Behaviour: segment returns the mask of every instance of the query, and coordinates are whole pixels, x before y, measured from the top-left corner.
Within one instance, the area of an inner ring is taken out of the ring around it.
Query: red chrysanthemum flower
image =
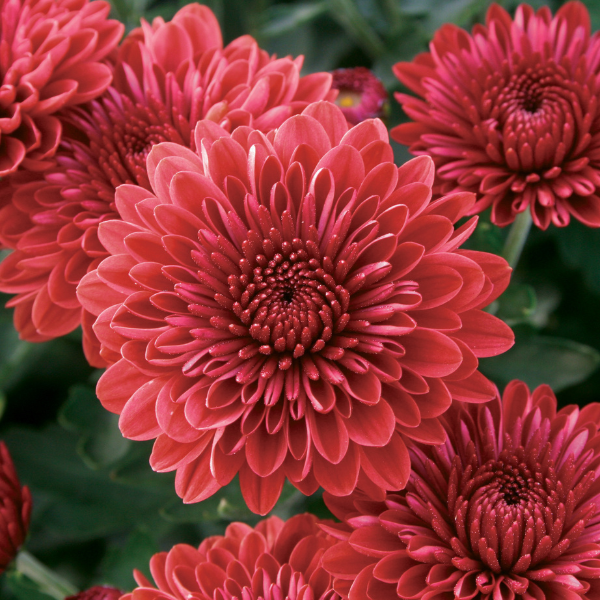
[[[412,63],[397,63],[394,68],[396,77],[421,98],[400,94],[396,96],[413,122],[399,125],[392,132],[392,137],[416,154],[428,154],[434,157],[442,193],[459,188],[482,194],[473,210],[477,213],[492,205],[492,222],[501,226],[511,223],[519,212],[530,210],[535,224],[545,230],[551,223],[560,227],[567,225],[571,216],[591,227],[600,227],[600,109],[598,101],[600,90],[600,33],[590,37],[590,19],[586,7],[581,2],[570,2],[561,7],[553,19],[549,7],[541,7],[537,13],[528,5],[520,5],[513,22],[505,10],[496,4],[489,7],[486,26],[476,25],[471,35],[453,25],[444,25],[436,34],[430,46],[431,52],[419,55]]]
[[[276,502],[286,476],[304,493],[311,494],[321,485],[333,494],[347,495],[359,484],[377,490],[403,488],[411,468],[403,436],[440,444],[446,437],[437,419],[450,405],[452,399],[477,402],[492,399],[496,389],[477,370],[477,357],[500,354],[513,344],[512,330],[482,309],[506,288],[511,270],[503,259],[486,253],[456,250],[475,228],[476,217],[455,231],[453,224],[473,206],[473,194],[457,193],[430,204],[434,165],[424,156],[397,169],[384,125],[376,119],[349,129],[341,110],[327,101],[314,104],[268,135],[241,126],[232,135],[209,120],[198,123],[196,137],[200,155],[176,144],[158,144],[148,156],[148,173],[154,194],[131,185],[118,188],[115,201],[122,220],[101,223],[100,240],[112,255],[83,279],[77,291],[82,305],[98,318],[94,326],[110,366],[98,383],[97,394],[106,409],[119,414],[121,432],[130,439],[157,439],[150,463],[157,472],[177,469],[176,490],[186,503],[204,500],[239,473],[242,491],[249,508],[264,515]]]
[[[368,69],[364,67],[337,69],[332,72],[333,78],[332,87],[339,92],[335,102],[341,109],[350,124],[355,125],[369,118],[383,118],[387,104],[388,95],[381,81]]]
[[[101,95],[108,87],[112,79],[111,68],[100,62],[117,46],[125,27],[116,21],[107,19],[110,8],[109,2],[82,0],[0,0],[0,74],[2,81],[0,92],[0,177],[4,177],[22,167],[36,171],[48,168],[60,141],[62,127],[59,119],[52,115],[61,109],[87,102]]]
[[[104,586],[93,586],[93,587],[64,599],[67,600],[120,600],[124,593],[117,588]]]
[[[91,326],[93,319],[82,311],[74,290],[83,275],[107,255],[97,236],[97,226],[104,220],[118,218],[114,204],[114,189],[122,183],[134,183],[150,189],[146,169],[146,156],[151,146],[163,140],[193,146],[193,128],[198,119],[207,118],[217,121],[229,131],[242,124],[266,131],[281,124],[285,118],[300,111],[310,102],[331,97],[331,74],[321,73],[300,77],[301,58],[275,59],[259,48],[255,40],[249,36],[240,37],[223,49],[219,24],[208,7],[192,4],[182,8],[168,24],[157,18],[152,27],[144,22],[143,30],[135,30],[125,41],[119,52],[113,85],[102,99],[79,111],[72,111],[69,118],[77,133],[65,139],[56,158],[57,166],[33,181],[25,175],[5,183],[4,195],[12,198],[11,204],[0,213],[0,241],[17,250],[0,266],[0,290],[18,295],[7,305],[15,307],[15,325],[25,340],[42,341],[68,333],[82,323],[84,330],[84,347],[89,363],[104,367]]]
[[[12,562],[25,539],[29,526],[32,505],[30,492],[27,486],[21,487],[15,468],[5,443],[0,442],[0,574],[4,572],[8,565]]]
[[[307,514],[294,516],[285,523],[276,516],[263,520],[254,528],[242,523],[234,523],[228,526],[224,536],[213,536],[203,541],[198,548],[182,544],[174,546],[170,551],[157,554],[150,560],[150,569],[156,588],[137,570],[133,573],[140,587],[123,596],[123,600],[180,600],[187,598],[201,600],[229,600],[235,598],[242,600],[340,600],[331,587],[332,578],[320,567],[324,551],[335,543],[335,539],[323,533],[315,516]]]
[[[408,599],[450,599],[595,600],[600,594],[600,404],[591,404],[582,409],[572,405],[557,412],[555,395],[547,385],[540,386],[531,394],[525,384],[515,380],[507,386],[502,400],[476,406],[454,405],[442,419],[449,439],[438,448],[414,444],[410,449],[414,469],[405,492],[388,495],[381,504],[357,495],[350,499],[326,498],[332,511],[349,525],[329,529],[343,540],[324,557],[324,567],[337,577],[334,587],[341,594],[354,600]]]

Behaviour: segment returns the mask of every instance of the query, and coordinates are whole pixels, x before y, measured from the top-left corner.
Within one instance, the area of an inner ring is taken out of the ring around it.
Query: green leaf
[[[330,12],[333,18],[337,20],[340,24],[347,32],[371,57],[376,58],[385,53],[385,47],[381,39],[368,21],[363,15],[357,6],[355,0],[328,0]]]
[[[166,487],[152,486],[141,487],[111,480],[109,469],[91,470],[81,459],[77,451],[78,436],[56,425],[40,430],[14,428],[5,432],[2,437],[10,449],[22,483],[30,485],[34,498],[34,511],[31,534],[28,546],[34,553],[63,544],[87,541],[126,531],[146,525],[156,527],[160,526],[159,509],[175,496],[172,481]],[[147,472],[156,479],[161,479],[163,475],[152,472],[150,466],[146,463]]]
[[[466,242],[463,247],[474,250],[488,252],[501,255],[506,235],[500,228],[490,222],[488,213],[479,216],[478,224],[472,236]]]
[[[556,392],[582,382],[593,373],[600,364],[600,353],[592,347],[566,339],[535,335],[521,335],[517,332],[516,345],[502,356],[481,360],[481,371],[496,383],[502,387],[513,379],[523,380],[531,389],[543,383],[549,384]]]
[[[130,590],[136,585],[133,577],[133,570],[137,569],[150,579],[149,562],[152,556],[159,551],[155,538],[147,532],[142,530],[137,530],[130,535],[123,546],[119,548],[112,547],[106,555],[100,568],[104,580],[109,581],[111,585],[115,586],[123,590]]]
[[[42,345],[37,345],[27,342],[18,339],[18,334],[14,328],[12,322],[2,319],[0,322],[0,338],[3,342],[0,346],[0,389],[7,390],[17,382],[24,374],[29,367],[38,360],[44,349]]]
[[[535,290],[530,285],[513,282],[506,290],[499,299],[498,308],[495,314],[506,322],[511,327],[521,323],[529,322],[536,309],[537,303]]]
[[[596,293],[600,293],[600,234],[598,230],[587,227],[573,219],[567,228],[555,228],[554,233],[563,260],[570,266],[580,270],[588,286]]]
[[[118,426],[118,416],[107,411],[102,407],[93,390],[83,385],[73,386],[66,402],[62,407],[59,416],[59,423],[64,427],[81,435],[77,447],[78,452],[83,459],[91,468],[96,469],[113,464],[127,453],[131,443],[121,435]]]
[[[296,29],[310,22],[327,11],[328,8],[326,0],[319,2],[313,2],[290,5],[275,5],[267,9],[263,14],[264,24],[260,27],[259,32],[262,37],[271,37],[278,36],[292,32],[296,33]]]
[[[159,474],[153,471],[149,465],[149,460],[153,445],[153,441],[137,441],[130,444],[127,454],[112,467],[110,472],[110,476],[113,481],[132,486],[148,489],[156,489],[157,491],[174,490],[174,473],[171,472]]]
[[[23,574],[16,571],[7,572],[6,578],[8,586],[11,591],[18,600],[55,600],[55,598],[41,591],[41,590],[37,584]]]
[[[210,521],[243,521],[249,523],[256,523],[260,518],[249,510],[244,501],[239,485],[237,476],[230,484],[221,489],[205,501],[194,504],[183,504],[180,499],[173,500],[161,510],[161,514],[167,521],[178,523],[196,523]]]

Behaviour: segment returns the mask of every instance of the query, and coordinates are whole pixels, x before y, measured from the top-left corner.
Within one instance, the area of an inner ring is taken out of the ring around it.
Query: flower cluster
[[[386,93],[382,83],[364,67],[301,76],[302,58],[271,56],[247,35],[225,44],[215,15],[202,4],[185,5],[171,20],[144,21],[121,41],[124,26],[108,18],[109,5],[101,0],[0,0],[0,180],[0,243],[11,251],[0,264],[0,291],[11,294],[15,326],[24,340],[43,342],[83,327],[83,349],[91,366],[106,368],[96,387],[104,408],[119,415],[119,430],[128,439],[154,441],[150,463],[155,472],[175,471],[175,490],[185,503],[202,502],[238,477],[243,498],[252,511],[265,516],[276,506],[286,480],[307,496],[323,488],[326,503],[341,524],[307,515],[262,520],[255,528],[237,522],[196,548],[180,543],[149,562],[154,583],[136,571],[137,588],[122,600],[473,600],[598,600],[600,593],[600,404],[560,409],[548,385],[530,392],[524,382],[511,382],[503,394],[479,371],[479,359],[499,355],[514,345],[514,332],[489,308],[509,285],[511,268],[503,257],[465,247],[484,208],[501,227],[528,210],[537,227],[566,226],[572,216],[589,226],[600,227],[600,35],[591,35],[588,13],[581,3],[569,2],[553,17],[547,8],[518,7],[514,20],[496,4],[471,35],[450,24],[438,30],[427,53],[393,67],[396,75],[416,96],[396,95],[411,120],[394,128],[391,135],[418,156],[398,167],[384,122]],[[28,488],[21,488],[5,445],[0,443],[0,573],[13,560],[26,535],[32,506]],[[116,588],[95,586],[71,598],[81,600],[112,600],[122,595]]]
[[[328,507],[347,525],[327,529],[343,540],[324,556],[324,567],[337,578],[333,587],[344,597],[360,600],[385,598],[418,599],[453,597],[459,600],[505,598],[552,600],[559,598],[596,598],[600,591],[600,404],[591,404],[582,409],[572,405],[557,411],[555,395],[547,385],[539,386],[533,393],[519,380],[509,383],[501,400],[475,406],[456,405],[442,417],[448,440],[437,448],[415,443],[410,448],[414,469],[405,492],[388,494],[382,502],[373,502],[360,493],[344,499],[327,496]]]
[[[112,82],[112,69],[104,62],[119,42],[124,29],[122,24],[106,18],[110,9],[109,2],[82,0],[3,0],[0,4],[0,73],[2,80],[0,91],[0,177],[5,177],[21,168],[33,171],[41,171],[49,168],[60,141],[63,124],[56,114],[59,110],[89,102],[102,94]]]
[[[335,539],[323,532],[316,517],[304,513],[291,518],[285,523],[276,517],[263,520],[254,528],[242,523],[234,523],[228,526],[224,536],[215,536],[205,539],[198,548],[182,544],[174,546],[170,551],[157,554],[150,560],[150,570],[156,585],[152,585],[139,571],[134,572],[139,587],[131,593],[123,596],[121,600],[179,600],[183,598],[213,599],[276,600],[290,599],[307,600],[340,600],[340,596],[332,590],[331,577],[321,566],[323,553],[335,543]]]
[[[312,494],[320,485],[335,495],[347,495],[358,485],[390,490],[404,487],[411,467],[404,440],[412,437],[435,445],[446,439],[437,418],[453,400],[475,402],[492,399],[496,390],[477,370],[478,357],[496,355],[513,345],[513,333],[502,321],[481,310],[506,288],[510,271],[503,258],[457,249],[475,225],[473,218],[456,231],[453,224],[473,207],[474,195],[458,193],[430,203],[433,168],[429,158],[418,158],[399,168],[392,163],[387,133],[379,121],[366,121],[350,129],[339,108],[328,102],[314,103],[269,135],[242,126],[231,134],[211,121],[201,121],[196,128],[197,154],[178,144],[158,144],[148,155],[148,172],[153,193],[135,185],[118,188],[115,201],[122,220],[101,223],[98,236],[111,255],[83,279],[77,291],[83,307],[98,317],[93,327],[102,345],[101,354],[112,364],[99,381],[97,393],[105,408],[121,415],[120,428],[126,438],[156,440],[151,461],[157,471],[177,470],[176,489],[185,502],[199,502],[230,481],[239,470],[243,495],[251,509],[264,515],[274,506],[286,477],[305,493]]]
[[[458,188],[480,193],[474,213],[492,206],[492,222],[501,226],[511,223],[519,212],[530,211],[535,224],[544,230],[551,224],[561,227],[568,224],[571,216],[589,226],[600,227],[600,110],[598,103],[600,76],[600,35],[590,36],[590,16],[581,2],[567,2],[553,18],[547,6],[535,13],[530,6],[520,5],[513,20],[504,9],[495,4],[489,8],[485,26],[476,25],[471,36],[454,25],[446,24],[435,34],[429,52],[417,56],[413,62],[395,64],[394,71],[399,80],[419,97],[397,94],[397,98],[412,121],[398,126],[391,132],[394,140],[410,146],[412,153],[432,155],[438,169],[438,185],[442,193]]]
[[[74,291],[82,277],[109,254],[96,235],[100,222],[120,218],[114,203],[115,189],[122,184],[137,184],[150,190],[145,157],[153,145],[166,141],[193,148],[195,123],[204,117],[231,131],[242,125],[268,132],[315,100],[334,99],[335,93],[331,88],[331,74],[321,73],[300,77],[301,59],[271,57],[249,36],[242,36],[223,48],[219,25],[210,9],[193,3],[180,10],[169,24],[158,18],[131,33],[117,50],[112,84],[100,99],[62,114],[66,130],[51,167],[39,174],[20,173],[0,183],[0,197],[9,200],[0,212],[0,242],[15,250],[0,266],[0,291],[16,295],[8,304],[15,307],[15,326],[24,340],[42,341],[61,336],[82,325],[84,330],[84,347],[89,363],[105,367],[92,329],[93,317],[82,309]],[[82,70],[90,73],[87,63],[82,63]],[[109,73],[102,92],[112,80]]]

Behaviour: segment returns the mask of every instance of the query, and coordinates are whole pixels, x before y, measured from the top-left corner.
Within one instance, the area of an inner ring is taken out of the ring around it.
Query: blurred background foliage
[[[8,444],[23,483],[30,485],[34,499],[33,521],[26,549],[80,589],[100,583],[131,590],[133,567],[146,572],[150,555],[175,543],[198,544],[203,537],[222,532],[231,520],[256,521],[243,502],[236,482],[202,504],[186,506],[175,495],[172,476],[153,473],[147,463],[152,443],[132,443],[120,437],[116,416],[105,412],[95,397],[94,385],[100,373],[87,366],[80,348],[79,332],[39,346],[20,341],[13,328],[11,310],[0,310],[0,437]],[[506,355],[482,361],[482,370],[502,388],[512,378],[522,378],[532,387],[544,382],[554,386],[561,404],[597,402],[600,388],[600,232],[573,222],[567,229],[533,230],[508,291],[492,309],[515,328],[517,343]],[[468,28],[483,19],[490,2],[483,0],[207,0],[219,19],[226,43],[242,34],[252,34],[267,51],[280,55],[305,54],[305,73],[361,65],[371,68],[391,93],[401,88],[390,69],[396,61],[409,60],[425,49],[435,30],[447,21]],[[114,15],[133,29],[141,18],[170,17],[187,2],[165,0],[113,0]],[[27,578],[13,571],[0,580],[0,597],[12,600],[48,600]],[[497,229],[484,214],[469,247],[501,254],[507,230]],[[287,488],[274,512],[284,517],[306,510],[327,515],[319,496],[305,499]],[[600,29],[600,1],[584,0],[591,14],[594,31]],[[393,127],[405,117],[392,99],[387,124]],[[409,158],[406,148],[394,147],[399,164]],[[506,0],[500,3],[511,12],[519,3]],[[553,1],[548,4],[554,12],[562,2]],[[535,8],[544,3],[533,0]]]

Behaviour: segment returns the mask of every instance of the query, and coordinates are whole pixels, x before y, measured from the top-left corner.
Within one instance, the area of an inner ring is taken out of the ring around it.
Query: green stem
[[[532,222],[531,213],[529,209],[527,209],[518,214],[510,230],[504,246],[502,254],[512,268],[515,269],[520,257],[530,230]]]
[[[295,514],[306,511],[305,504],[308,498],[296,489],[290,497],[276,507],[273,512],[282,519],[286,520]]]
[[[26,551],[20,551],[16,558],[16,567],[19,572],[25,575],[39,585],[42,591],[58,600],[63,600],[66,596],[70,596],[75,594],[79,591],[69,582],[55,573]]]

